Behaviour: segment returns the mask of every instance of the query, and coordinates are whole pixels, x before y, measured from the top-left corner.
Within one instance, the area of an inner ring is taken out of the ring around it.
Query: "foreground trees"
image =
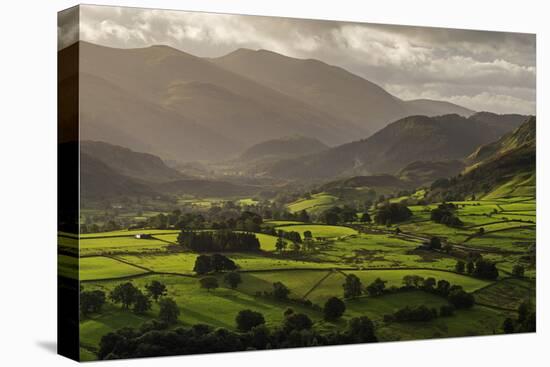
[[[204,353],[285,348],[358,343],[377,342],[374,325],[368,317],[353,318],[349,322],[347,328],[343,331],[320,332],[312,328],[312,323],[307,315],[291,313],[278,328],[268,328],[262,322],[248,331],[239,333],[222,328],[216,328],[203,324],[197,324],[190,327],[181,327],[169,330],[164,322],[150,322],[137,329],[125,328],[104,335],[99,344],[98,359],[111,359],[158,356],[163,355],[178,355]],[[161,302],[168,300],[164,297]]]
[[[344,298],[354,298],[360,296],[362,292],[362,284],[360,280],[356,275],[352,274],[346,276],[346,279],[344,285],[343,283],[344,293]]]
[[[194,267],[193,271],[200,275],[207,274],[211,272],[232,271],[237,269],[237,266],[234,261],[223,255],[219,254],[215,254],[211,255],[200,255],[196,258]]]
[[[159,303],[159,319],[169,325],[176,323],[180,314],[180,310],[175,301],[171,298],[162,298]]]
[[[265,324],[265,320],[263,315],[261,313],[250,310],[246,309],[248,310],[243,310],[238,313],[235,320],[237,325],[237,329],[240,331],[249,331],[256,327],[260,325]]]
[[[91,313],[96,313],[100,311],[106,300],[106,296],[104,292],[99,290],[94,290],[92,291],[84,291],[80,292],[80,310],[81,314],[85,316]]]
[[[330,297],[326,302],[323,309],[324,318],[328,321],[334,321],[340,318],[344,313],[346,309],[345,303],[337,297]]]
[[[162,283],[156,280],[154,280],[145,286],[147,293],[153,300],[158,301],[158,299],[162,296],[166,296],[167,292],[166,286]]]

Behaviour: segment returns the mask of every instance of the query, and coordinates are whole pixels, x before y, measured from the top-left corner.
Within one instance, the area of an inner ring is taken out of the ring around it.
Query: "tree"
[[[429,278],[424,279],[422,287],[426,290],[429,291],[433,290],[436,284],[436,282],[435,278],[431,277],[427,277]]]
[[[366,287],[366,290],[370,296],[377,296],[382,295],[385,289],[385,285],[388,281],[384,281],[379,278],[376,278],[373,282]]]
[[[499,272],[494,262],[486,260],[479,258],[475,263],[475,268],[472,274],[477,277],[487,279],[493,280],[498,278]]]
[[[283,252],[286,247],[286,242],[283,237],[279,236],[277,239],[275,247],[278,252]]]
[[[230,286],[233,289],[237,288],[237,287],[242,281],[240,274],[238,272],[232,271],[233,272],[228,272],[224,277],[224,282]]]
[[[325,320],[329,321],[333,321],[338,319],[344,314],[346,307],[343,301],[336,297],[330,297],[326,302],[323,309],[324,315]]]
[[[146,312],[151,309],[151,302],[149,298],[144,294],[140,291],[136,294],[133,305],[133,312],[137,314],[142,314]]]
[[[285,318],[284,325],[284,329],[288,332],[295,330],[299,331],[304,330],[308,330],[312,328],[313,323],[310,318],[306,315],[302,313],[294,313]]]
[[[384,205],[377,210],[375,217],[375,223],[385,225],[402,222],[408,219],[412,216],[412,212],[410,210],[405,204],[401,203],[390,203]]]
[[[451,304],[458,309],[471,308],[474,304],[474,296],[461,289],[455,289],[451,290],[448,296],[448,299]]]
[[[159,281],[155,280],[154,280],[145,286],[147,293],[156,303],[161,296],[165,296],[167,293],[167,289],[165,285]]]
[[[481,236],[483,236],[485,232],[485,229],[482,227],[480,227],[478,231],[478,235]]]
[[[355,342],[360,343],[377,342],[378,340],[374,332],[374,325],[372,321],[366,316],[359,317],[353,318],[349,321],[348,326],[347,333]]]
[[[219,286],[217,278],[213,276],[208,276],[200,279],[200,282],[201,288],[207,289],[209,293],[210,291],[210,290],[218,288]]]
[[[167,324],[174,324],[177,320],[180,314],[180,310],[175,301],[171,298],[163,297],[159,302],[159,319]]]
[[[466,268],[466,272],[471,275],[474,272],[475,268],[475,263],[471,260],[467,262]]]
[[[439,237],[431,237],[429,243],[429,245],[430,249],[434,250],[438,250],[441,249],[442,246],[441,241]]]
[[[303,232],[304,239],[309,239],[310,241],[313,237],[312,232],[309,230],[307,230]]]
[[[522,265],[517,264],[513,266],[512,273],[515,277],[521,278],[524,277],[525,269]]]
[[[276,282],[274,283],[273,284],[273,296],[277,299],[281,300],[285,300],[288,299],[288,295],[290,294],[290,290],[281,282]]]
[[[105,292],[98,290],[94,290],[92,291],[84,291],[80,292],[80,311],[82,315],[87,315],[91,313],[95,313],[100,311],[106,300]]]
[[[210,258],[211,266],[212,270],[216,272],[218,272],[228,270],[233,270],[237,269],[237,267],[234,261],[223,255],[219,254],[213,254]]]
[[[458,260],[455,266],[455,271],[459,273],[464,273],[465,269],[465,265],[464,261],[460,260]]]
[[[200,275],[206,274],[212,271],[210,256],[206,255],[199,255],[196,259],[193,271]]]
[[[111,291],[110,296],[111,300],[116,303],[121,303],[124,309],[128,309],[134,302],[137,296],[140,291],[130,282],[125,282],[127,283],[122,283],[118,285]]]
[[[439,280],[437,283],[436,289],[437,293],[445,297],[448,295],[450,287],[451,286],[449,282],[445,280]]]
[[[266,323],[263,314],[247,309],[240,311],[237,315],[235,320],[237,325],[238,330],[245,332],[252,330],[255,327]]]
[[[371,221],[371,217],[369,213],[368,212],[364,212],[361,217],[361,222],[366,223],[370,223]]]
[[[306,210],[303,210],[299,212],[298,216],[298,220],[306,223],[310,221],[310,218]]]
[[[504,333],[509,334],[514,333],[515,329],[514,324],[514,322],[512,318],[509,317],[504,320],[502,328]]]
[[[423,284],[424,280],[424,278],[420,276],[416,275],[406,275],[405,277],[404,275],[402,282],[405,287],[412,288],[418,288]]]
[[[345,283],[343,284],[344,292],[344,298],[352,298],[360,296],[362,292],[362,285],[360,280],[357,276],[353,274],[350,274],[346,276]]]

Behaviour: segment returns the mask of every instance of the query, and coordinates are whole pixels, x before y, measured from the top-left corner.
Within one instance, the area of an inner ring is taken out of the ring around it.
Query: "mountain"
[[[248,160],[254,160],[270,158],[276,158],[293,157],[311,154],[320,152],[329,148],[328,146],[317,139],[296,135],[295,136],[285,137],[265,141],[254,145],[241,154],[240,159]]]
[[[263,186],[246,183],[225,181],[215,179],[190,177],[168,166],[157,156],[148,153],[136,152],[124,147],[96,141],[81,141],[80,145],[81,189],[82,197],[86,200],[93,200],[114,198],[124,196],[157,196],[163,194],[180,194],[223,197],[230,196],[251,195],[260,191]]]
[[[460,160],[449,160],[445,161],[417,161],[410,163],[400,170],[397,174],[400,179],[411,184],[416,187],[430,184],[434,181],[440,178],[447,178],[458,175],[465,167],[465,164]]]
[[[150,196],[155,195],[155,191],[146,184],[118,173],[113,169],[99,160],[92,157],[85,153],[80,152],[80,193],[82,200],[101,199],[124,196]]]
[[[176,170],[167,166],[159,157],[146,153],[136,152],[124,147],[112,145],[104,142],[90,141],[80,141],[80,148],[81,153],[101,161],[119,174],[144,181],[153,182],[163,182],[185,178],[183,174]]]
[[[469,197],[473,194],[487,199],[516,196],[536,196],[536,118],[531,116],[528,120],[513,132],[504,136],[495,142],[485,145],[478,149],[468,157],[468,161],[474,163],[463,174],[450,181],[449,185],[433,189],[429,196],[435,199],[448,199]]]
[[[415,161],[437,161],[462,159],[479,146],[498,139],[506,128],[496,128],[485,123],[478,117],[466,118],[455,114],[449,115],[432,117],[422,116],[410,116],[394,122],[370,137],[366,139],[342,145],[310,156],[278,162],[266,168],[265,175],[276,177],[306,179],[317,178],[324,179],[342,176],[369,175],[375,173],[395,173],[407,165]]]
[[[118,49],[100,46],[85,42],[80,42],[58,52],[60,59],[71,52],[71,48],[78,47],[80,52],[81,130],[81,139],[104,141],[180,161],[209,160],[223,159],[257,143],[279,137],[297,134],[316,138],[328,145],[335,145],[350,141],[356,136],[364,136],[366,132],[340,116],[326,112],[295,98],[220,67],[209,61],[166,46],[154,46],[136,49]]]
[[[503,154],[508,151],[518,148],[524,145],[534,144],[536,137],[536,117],[529,117],[522,125],[513,131],[503,136],[498,140],[494,142],[481,146],[475,151],[467,157],[466,162],[470,165],[474,165],[491,158]]]
[[[238,49],[230,54],[211,60],[214,64],[286,94],[328,113],[339,116],[372,133],[384,127],[392,121],[411,115],[426,115],[430,116],[455,113],[467,116],[471,115],[474,111],[446,102],[426,100],[404,101],[392,95],[376,84],[349,72],[342,68],[330,65],[315,59],[300,59],[288,57],[271,51],[263,50]]]

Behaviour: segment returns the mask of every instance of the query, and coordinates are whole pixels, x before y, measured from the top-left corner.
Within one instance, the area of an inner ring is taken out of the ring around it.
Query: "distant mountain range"
[[[247,161],[259,160],[272,158],[276,159],[302,156],[321,152],[329,148],[328,146],[317,139],[296,135],[294,136],[273,139],[256,144],[249,148],[240,155],[240,159]]]
[[[146,196],[150,197],[165,194],[187,194],[201,196],[220,196],[251,195],[259,191],[260,187],[256,185],[234,183],[218,180],[189,177],[176,170],[169,167],[158,157],[147,153],[136,152],[126,148],[109,144],[104,142],[82,141],[80,145],[80,163],[81,197],[85,200],[93,200],[115,198],[125,196]]]
[[[212,62],[224,68],[304,102],[320,110],[351,122],[368,132],[363,136],[366,137],[384,127],[389,123],[401,118],[411,115],[426,115],[431,116],[454,113],[466,116],[472,115],[474,111],[446,102],[430,100],[424,100],[404,101],[392,95],[376,84],[349,72],[342,68],[330,65],[316,59],[298,59],[285,56],[271,51],[261,50],[239,49],[223,57],[212,59]]]
[[[138,49],[116,49],[80,42],[59,51],[59,58],[67,57],[78,48],[80,56],[80,105],[81,139],[102,141],[157,155],[163,158],[181,162],[222,160],[240,153],[258,143],[287,136],[298,135],[314,138],[329,146],[335,146],[368,136],[394,120],[413,114],[432,115],[455,113],[467,116],[474,112],[446,102],[424,100],[404,101],[388,93],[380,86],[340,68],[315,60],[300,60],[267,51],[238,50],[224,57],[213,59],[202,58],[165,46],[155,46]]]
[[[467,118],[454,114],[434,117],[420,116],[410,116],[393,122],[369,138],[335,147],[319,153],[299,158],[279,161],[266,168],[264,174],[269,176],[296,179],[316,178],[323,179],[340,176],[367,175],[378,173],[394,174],[409,164],[416,161],[437,161],[462,159],[480,146],[496,140],[502,135],[521,124],[528,117],[519,115],[504,115],[500,116],[505,123],[498,125],[499,115],[482,113]]]

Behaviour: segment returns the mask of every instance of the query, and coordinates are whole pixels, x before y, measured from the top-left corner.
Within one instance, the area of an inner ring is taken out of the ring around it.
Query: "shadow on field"
[[[49,352],[55,354],[57,354],[57,342],[55,341],[37,341],[36,344],[40,347]]]

